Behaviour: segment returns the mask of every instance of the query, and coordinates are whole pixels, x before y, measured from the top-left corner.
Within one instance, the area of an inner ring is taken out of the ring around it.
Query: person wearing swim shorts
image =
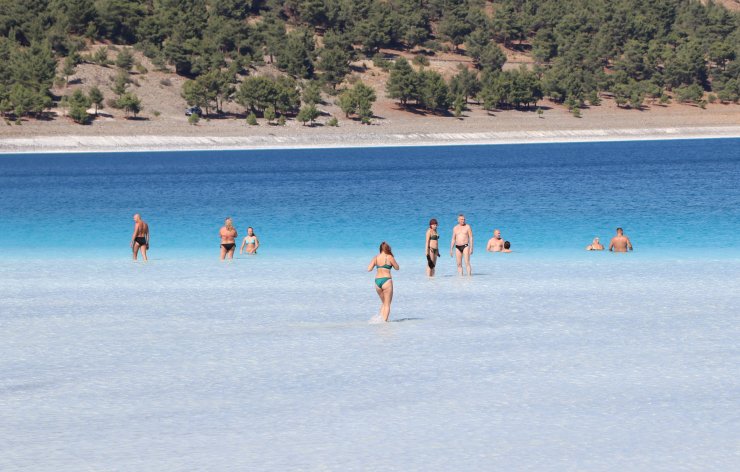
[[[240,254],[244,253],[245,250],[248,255],[256,255],[260,243],[254,232],[253,227],[247,227],[247,236],[243,240],[243,242],[240,248]]]
[[[453,229],[450,250],[450,257],[452,257],[454,252],[456,256],[457,266],[457,271],[459,275],[463,275],[463,269],[462,262],[464,258],[468,276],[472,275],[472,271],[470,258],[473,253],[473,237],[472,228],[466,222],[465,215],[461,214],[458,217],[458,223]]]
[[[399,270],[399,266],[394,257],[390,246],[385,241],[380,244],[379,254],[373,258],[368,266],[367,271],[370,272],[377,267],[376,277],[374,281],[375,285],[375,289],[381,301],[380,317],[383,321],[387,322],[389,318],[391,309],[391,304],[393,296],[393,283],[391,275],[391,269]]]
[[[426,272],[429,277],[433,277],[435,273],[435,269],[439,252],[438,245],[439,235],[437,231],[438,223],[436,219],[431,219],[429,223],[429,227],[426,232],[425,251],[427,262],[427,267]]]
[[[141,219],[140,214],[136,214],[133,216],[134,228],[130,246],[133,253],[133,260],[136,262],[139,250],[141,250],[142,258],[144,261],[148,261],[147,252],[149,248],[149,228],[147,223]]]
[[[236,229],[234,228],[232,219],[228,216],[225,220],[224,226],[219,230],[219,236],[221,240],[220,249],[220,259],[223,260],[227,258],[232,260],[235,250],[235,241],[238,235]]]

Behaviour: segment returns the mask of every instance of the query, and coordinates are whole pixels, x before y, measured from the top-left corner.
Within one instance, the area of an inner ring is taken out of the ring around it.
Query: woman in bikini
[[[375,289],[382,303],[380,312],[380,316],[383,321],[387,322],[389,318],[393,293],[393,284],[391,276],[391,269],[399,270],[399,267],[392,253],[391,248],[386,242],[382,242],[379,250],[379,254],[372,259],[367,269],[368,273],[377,267],[377,271],[375,281]]]
[[[431,219],[429,223],[429,227],[426,232],[425,253],[428,265],[426,272],[429,277],[433,277],[435,273],[435,268],[438,256],[439,256],[438,245],[439,235],[437,231],[438,223],[436,219]]]
[[[240,248],[240,255],[246,250],[247,255],[256,255],[259,245],[259,241],[254,232],[253,227],[247,227],[247,236],[243,240],[243,242]]]
[[[233,259],[233,255],[235,250],[235,241],[238,235],[236,230],[233,225],[232,219],[229,217],[225,219],[224,226],[219,230],[219,237],[221,238],[220,251],[220,259],[223,260],[228,256],[229,259]]]

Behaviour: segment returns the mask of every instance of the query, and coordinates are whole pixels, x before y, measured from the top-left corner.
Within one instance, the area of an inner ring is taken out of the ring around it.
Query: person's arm
[[[611,252],[613,252],[614,244],[614,239],[613,237],[610,241],[609,249],[607,249]]]
[[[130,244],[131,247],[133,248],[135,241],[136,236],[138,233],[139,225],[140,223],[136,222],[138,223],[135,223],[133,232]]]
[[[490,238],[488,242],[487,241],[486,251],[488,252],[492,252],[492,241]]]
[[[396,260],[395,261],[395,257],[391,257],[391,264],[396,271],[400,270],[399,266]]]
[[[470,250],[469,252],[471,256],[473,253],[474,246],[474,242],[472,228],[469,224],[468,226],[468,231],[470,243]]]
[[[255,254],[260,245],[259,240],[255,235]]]
[[[455,244],[455,230],[453,229],[450,247],[450,257],[453,257],[453,251]]]
[[[240,255],[243,254],[243,251],[246,245],[247,236],[243,240],[242,244],[240,248]]]
[[[146,231],[146,248],[149,249],[150,243],[150,233],[148,225],[147,224]]]
[[[370,272],[375,268],[376,264],[376,258],[374,257],[371,261],[369,265],[368,266],[367,271]]]
[[[427,256],[429,255],[430,247],[430,235],[431,229],[428,229],[426,233],[425,242],[425,256]]]
[[[631,242],[629,238],[625,236],[626,240],[627,240],[628,248],[631,252],[633,249],[633,247]]]

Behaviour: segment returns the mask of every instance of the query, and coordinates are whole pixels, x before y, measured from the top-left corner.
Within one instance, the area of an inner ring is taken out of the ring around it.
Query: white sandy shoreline
[[[168,136],[146,135],[106,136],[41,136],[4,138],[0,139],[0,154],[31,153],[131,152],[136,151],[241,150],[276,149],[385,147],[416,146],[477,145],[555,143],[684,139],[740,138],[740,125],[734,126],[693,126],[685,127],[542,130],[438,133],[320,133],[310,134],[302,133],[290,136],[263,135],[243,136]]]

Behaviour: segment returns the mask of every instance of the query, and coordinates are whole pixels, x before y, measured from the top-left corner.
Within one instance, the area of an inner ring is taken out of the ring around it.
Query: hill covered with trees
[[[76,122],[89,122],[88,107],[104,105],[104,96],[96,86],[64,94],[51,92],[63,88],[80,64],[89,63],[111,68],[110,90],[115,94],[105,102],[134,116],[145,106],[135,92],[135,73],[146,73],[146,68],[132,56],[129,46],[143,54],[156,69],[185,77],[180,94],[188,104],[200,106],[206,115],[221,111],[226,103],[236,102],[246,114],[275,118],[289,116],[312,122],[323,93],[332,96],[347,116],[369,121],[378,92],[398,101],[402,107],[459,115],[472,99],[488,110],[531,107],[544,97],[566,106],[576,115],[584,104],[598,105],[603,98],[613,98],[620,106],[641,108],[646,100],[666,102],[672,98],[702,105],[708,101],[737,102],[740,98],[740,15],[710,1],[679,0],[295,0],[0,0],[0,112],[8,119],[42,116],[55,106],[64,107]],[[364,85],[356,61],[365,58],[386,72],[383,91]],[[454,74],[443,74],[426,66],[430,58],[442,54],[457,56],[460,64]],[[508,67],[507,59],[513,51],[528,59],[521,67]],[[267,76],[260,70],[266,63],[279,72]]]

